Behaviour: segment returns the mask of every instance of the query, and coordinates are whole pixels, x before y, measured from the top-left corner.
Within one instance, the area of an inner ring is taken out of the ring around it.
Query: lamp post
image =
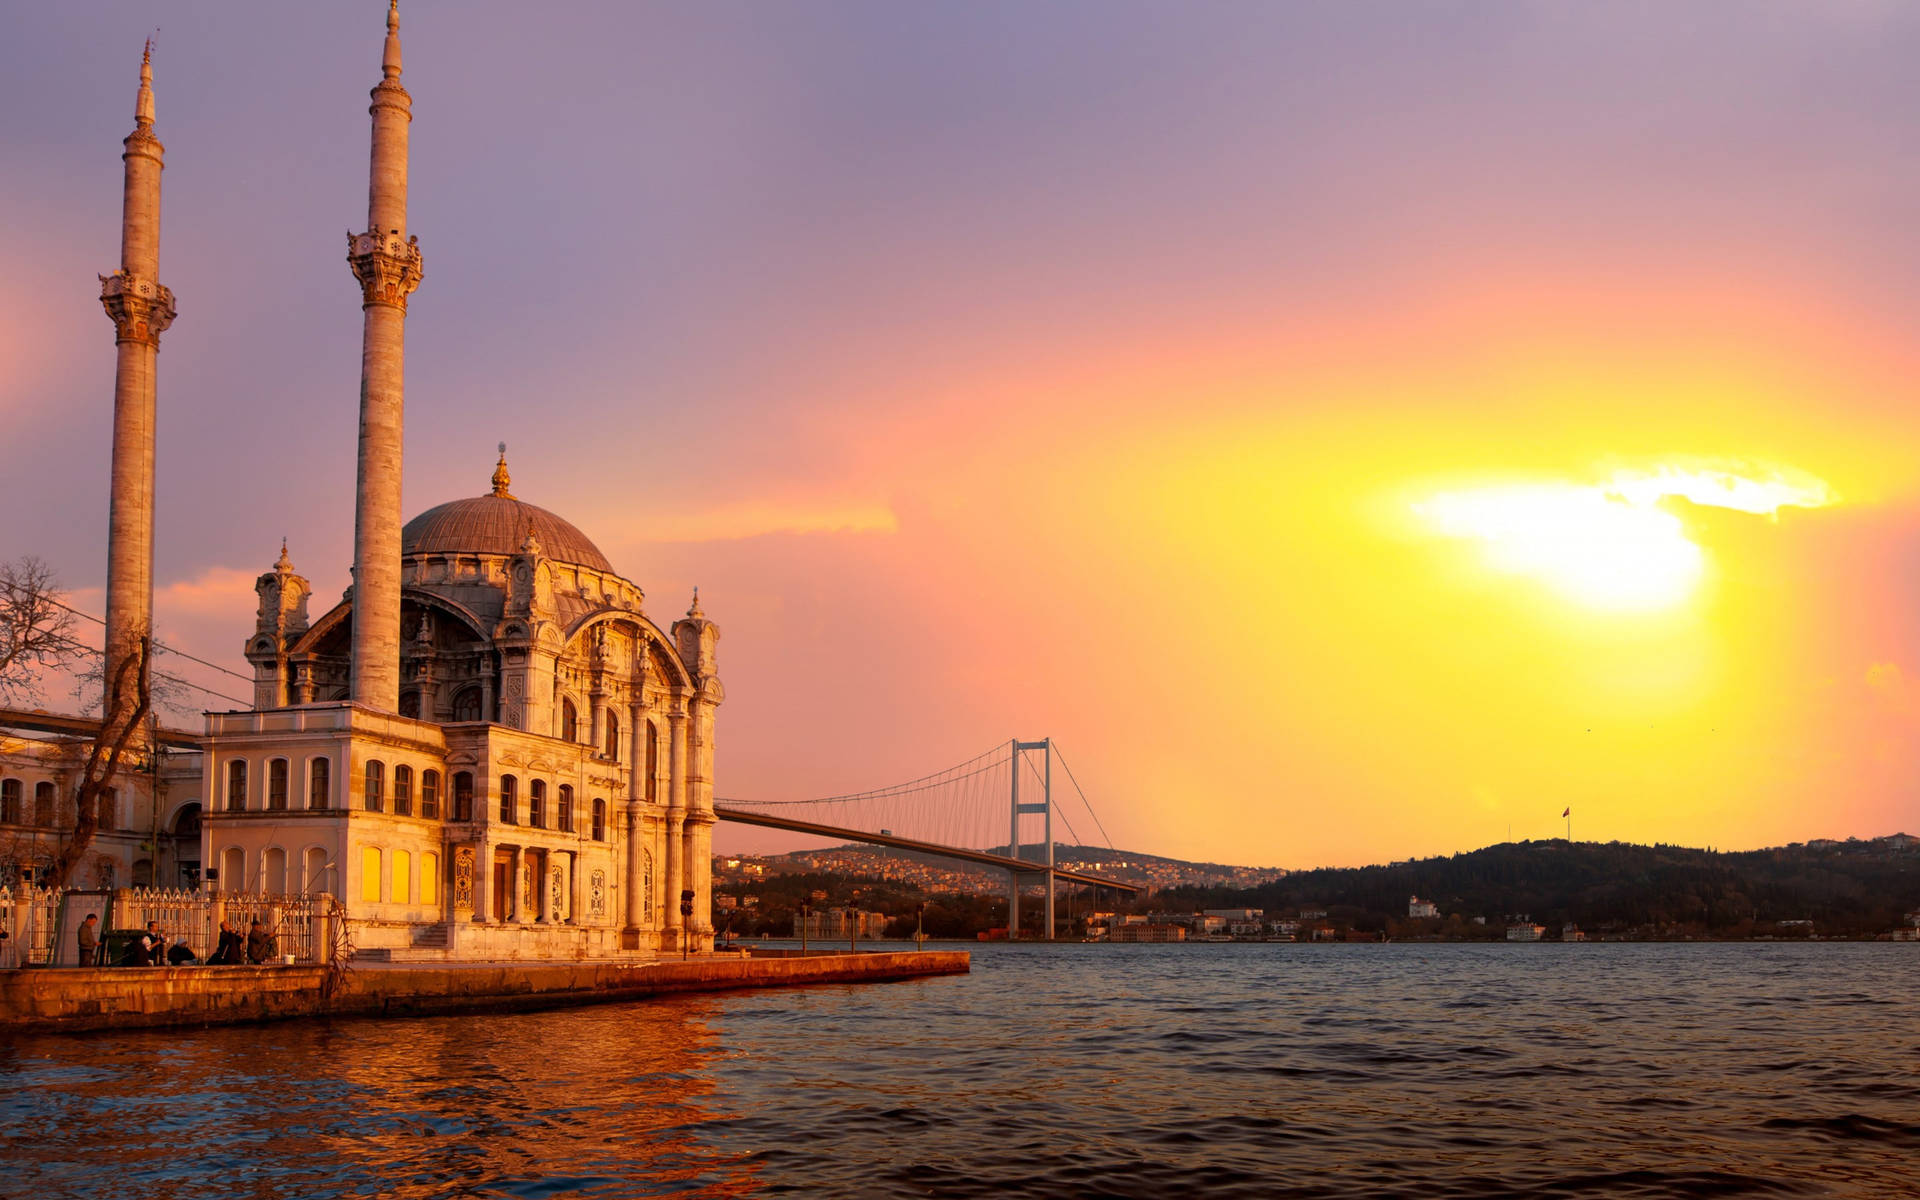
[[[807,927],[810,914],[810,903],[804,899],[799,902],[800,922],[799,920],[801,946],[803,957],[807,951]]]
[[[916,950],[924,950],[924,920],[925,902],[918,902],[916,906],[916,931],[915,936]]]
[[[680,911],[683,918],[683,962],[688,956],[688,945],[691,934],[691,920],[694,910],[694,890],[689,889],[681,891]]]

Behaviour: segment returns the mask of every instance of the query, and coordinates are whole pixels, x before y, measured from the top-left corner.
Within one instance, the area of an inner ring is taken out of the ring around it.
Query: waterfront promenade
[[[392,1016],[554,1008],[640,999],[670,993],[875,982],[964,973],[970,969],[969,953],[950,951],[841,953],[752,958],[743,954],[713,954],[647,963],[582,963],[358,964],[332,975],[321,965],[146,968],[40,968],[0,972],[0,1033],[129,1029],[160,1026],[194,1026],[321,1016]]]

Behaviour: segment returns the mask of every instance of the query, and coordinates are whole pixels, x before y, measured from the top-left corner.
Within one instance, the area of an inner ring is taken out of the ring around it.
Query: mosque
[[[405,319],[424,261],[406,220],[411,97],[402,85],[398,0],[390,0],[380,82],[373,88],[369,218],[364,232],[349,235],[347,260],[360,286],[364,325],[352,588],[337,606],[310,616],[311,587],[281,547],[280,559],[257,579],[258,616],[243,649],[255,677],[251,710],[207,713],[198,761],[198,859],[207,889],[288,894],[324,891],[340,899],[360,952],[397,959],[644,958],[685,945],[708,950],[715,709],[725,700],[715,661],[719,631],[698,602],[664,628],[647,612],[643,595],[574,524],[513,494],[504,446],[483,494],[438,505],[403,523],[400,505]],[[122,268],[101,281],[118,348],[106,641],[110,649],[151,630],[153,396],[159,337],[176,314],[172,295],[157,282],[161,147],[154,135],[150,64],[143,63],[134,134],[127,139]],[[183,828],[155,795],[147,798],[155,830]]]

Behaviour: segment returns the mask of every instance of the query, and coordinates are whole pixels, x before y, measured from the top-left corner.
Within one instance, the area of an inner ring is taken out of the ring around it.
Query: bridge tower
[[[1034,872],[1044,875],[1045,887],[1043,940],[1053,940],[1055,931],[1055,849],[1051,826],[1051,739],[1025,743],[1015,738],[1011,743],[1010,843],[1009,857],[1020,859],[1023,845],[1021,831],[1022,815],[1040,815],[1043,819],[1044,866],[1035,868]],[[1044,756],[1041,777],[1042,792],[1040,801],[1023,803],[1020,794],[1020,775],[1025,762],[1023,754],[1037,750]],[[1022,875],[1027,873],[1013,868],[1009,873],[1008,939],[1018,940],[1020,932],[1019,906]]]

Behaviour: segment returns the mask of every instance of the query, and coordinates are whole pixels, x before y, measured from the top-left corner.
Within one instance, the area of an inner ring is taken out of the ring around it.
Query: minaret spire
[[[397,0],[390,0],[381,81],[371,91],[372,142],[367,230],[348,236],[348,261],[362,288],[364,321],[356,511],[350,691],[354,702],[391,712],[398,708],[400,628],[401,491],[403,436],[404,334],[408,298],[421,281],[422,261],[416,238],[407,234],[408,149],[411,97],[402,85]]]
[[[120,268],[110,275],[100,277],[102,306],[114,324],[117,358],[114,394],[106,610],[106,677],[110,682],[127,655],[137,653],[152,630],[153,511],[157,357],[160,337],[176,316],[173,294],[158,282],[160,203],[164,148],[155,135],[150,37],[143,53],[133,130],[124,140],[123,226]],[[109,735],[131,715],[135,694],[129,689],[121,698],[121,711],[103,713]],[[143,657],[137,668],[142,681],[150,674]]]

